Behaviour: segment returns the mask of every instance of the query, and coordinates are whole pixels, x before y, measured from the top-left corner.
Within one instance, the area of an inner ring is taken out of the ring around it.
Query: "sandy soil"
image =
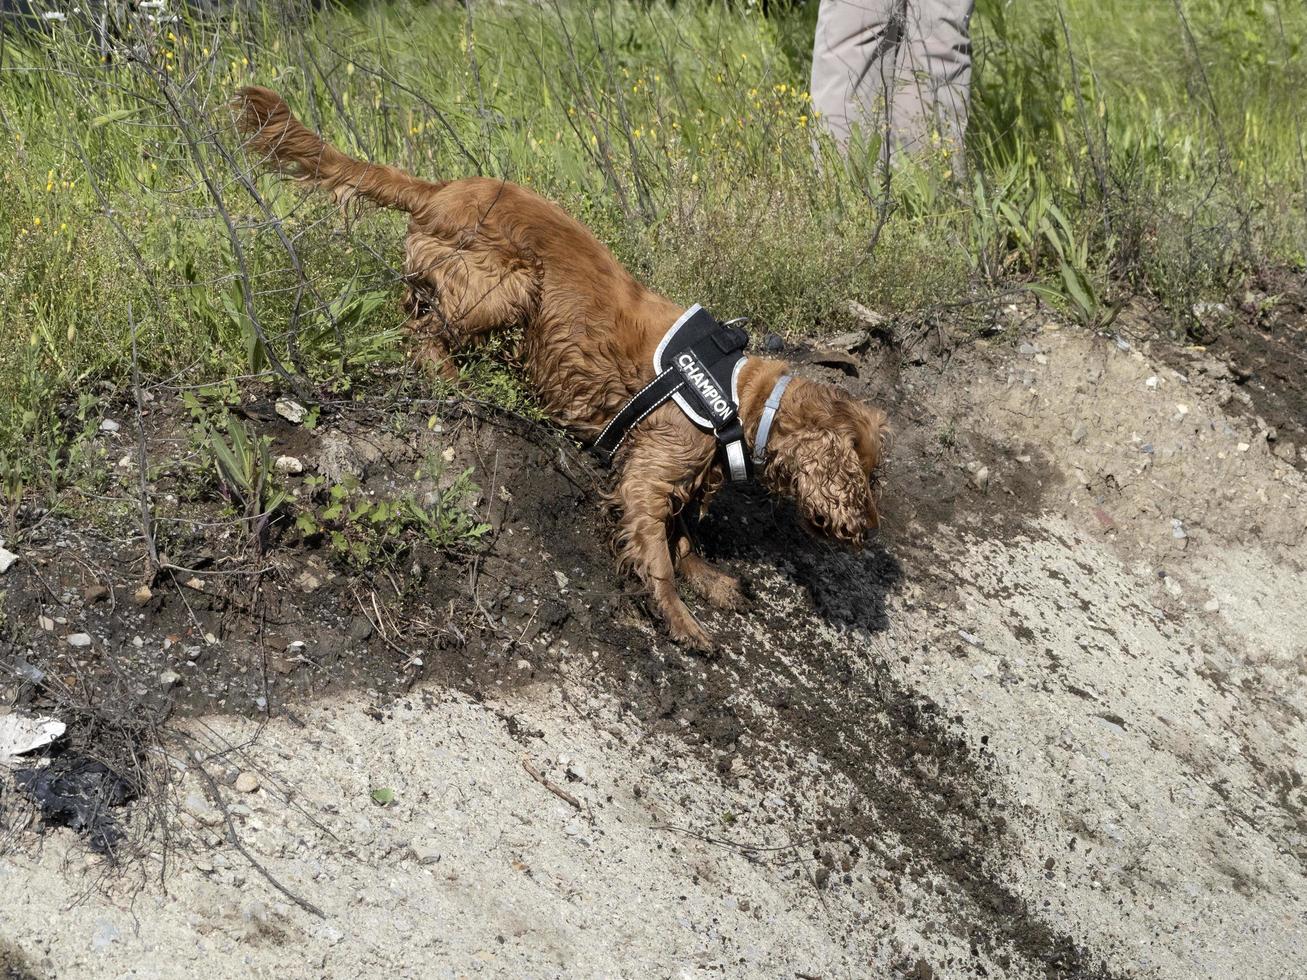
[[[521,427],[468,419],[384,434],[371,418],[341,412],[312,435],[267,421],[280,446],[321,467],[352,459],[373,489],[403,484],[430,446],[449,445],[476,470],[496,539],[485,554],[448,563],[426,555],[397,577],[346,575],[289,533],[278,539],[259,601],[215,575],[202,592],[178,587],[134,605],[130,538],[49,520],[3,583],[10,655],[46,673],[45,688],[10,680],[10,699],[27,709],[48,703],[51,678],[92,679],[152,723],[151,792],[123,812],[131,856],[113,866],[70,830],[44,828],[0,775],[0,974],[8,976],[300,976],[1296,977],[1307,973],[1304,668],[1307,651],[1307,492],[1297,447],[1264,416],[1266,371],[1249,370],[1232,354],[1087,335],[1032,318],[1021,336],[917,352],[909,339],[862,354],[850,386],[890,405],[899,433],[884,499],[891,519],[876,547],[855,556],[803,538],[788,512],[752,491],[730,494],[701,530],[707,555],[747,578],[755,601],[744,615],[698,610],[723,642],[718,657],[689,656],[667,642],[611,569],[594,488],[601,475],[579,455]],[[62,636],[85,629],[94,645],[74,658]],[[80,752],[96,744],[85,724],[69,737]],[[1280,412],[1302,393],[1270,385]],[[111,601],[87,599],[91,582],[111,585]],[[162,405],[153,448],[171,438]]]

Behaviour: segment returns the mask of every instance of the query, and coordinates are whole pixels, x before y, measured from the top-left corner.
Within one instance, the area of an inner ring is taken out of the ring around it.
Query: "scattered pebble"
[[[274,465],[276,471],[283,474],[297,475],[302,473],[304,469],[303,463],[299,458],[288,455],[277,456]]]
[[[322,579],[313,572],[306,569],[295,578],[294,583],[300,590],[306,593],[310,593],[315,591],[322,586]]]
[[[1082,442],[1087,437],[1087,427],[1084,422],[1080,422],[1072,429],[1071,438],[1073,443],[1078,444]]]
[[[565,590],[569,584],[569,579],[567,575],[560,571],[555,570],[553,574],[556,580],[559,590]]]
[[[193,791],[188,794],[183,802],[183,808],[200,824],[206,826],[217,826],[223,822],[223,817],[220,811],[215,807],[198,791]]]
[[[1213,613],[1218,612],[1220,608],[1220,604],[1218,600],[1213,598],[1204,603],[1204,608],[1206,612]]]
[[[1190,410],[1188,405],[1181,403],[1177,403],[1176,406],[1177,413],[1182,417],[1187,415]]]
[[[436,841],[422,839],[411,842],[410,851],[414,860],[421,865],[430,865],[438,862],[441,858],[440,847]]]
[[[150,601],[153,597],[152,590],[146,585],[142,585],[133,593],[133,601],[138,605],[143,605]]]
[[[293,424],[300,424],[308,414],[306,408],[295,400],[283,399],[275,403],[275,413]]]
[[[204,591],[204,584],[201,578],[196,576],[187,580],[184,584],[189,588],[196,591]]]
[[[162,672],[159,676],[159,682],[162,687],[166,689],[173,687],[180,682],[181,678],[180,674],[176,670],[169,669]]]
[[[38,616],[38,624],[41,629],[51,633],[54,630],[55,626],[53,619],[44,615]]]
[[[1047,365],[1049,361],[1048,357],[1041,353],[1040,354],[1036,354],[1034,359],[1037,364],[1042,365]]]
[[[1146,388],[1155,389],[1158,387],[1159,381],[1158,377],[1154,375],[1148,378],[1145,382]]]
[[[117,433],[122,428],[119,422],[107,418],[102,420],[99,427],[100,431],[108,433]]]
[[[1186,539],[1188,535],[1183,523],[1180,519],[1173,518],[1171,521],[1173,539],[1182,540]]]
[[[987,490],[990,480],[990,472],[987,466],[973,463],[968,465],[969,478],[973,485],[978,489],[982,491]]]
[[[18,559],[18,555],[0,546],[0,574],[6,573]]]
[[[71,634],[66,637],[66,642],[71,646],[77,648],[83,648],[91,646],[92,642],[92,637],[88,634],[83,632]]]
[[[983,647],[983,643],[979,637],[966,631],[959,629],[957,634],[968,644],[975,647]]]
[[[1237,450],[1241,453],[1245,453],[1249,451],[1252,445],[1244,441],[1237,444]]]
[[[243,793],[251,793],[257,791],[260,787],[261,783],[257,775],[252,772],[244,771],[239,774],[235,781],[234,786],[237,791]]]

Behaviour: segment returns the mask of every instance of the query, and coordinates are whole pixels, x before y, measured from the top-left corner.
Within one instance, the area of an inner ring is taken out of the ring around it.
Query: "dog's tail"
[[[277,169],[331,193],[341,205],[355,196],[362,196],[381,206],[413,212],[444,184],[424,181],[391,166],[367,163],[350,157],[329,144],[298,120],[280,95],[267,88],[251,86],[240,89],[233,103],[237,127],[245,135],[248,148],[263,155]]]

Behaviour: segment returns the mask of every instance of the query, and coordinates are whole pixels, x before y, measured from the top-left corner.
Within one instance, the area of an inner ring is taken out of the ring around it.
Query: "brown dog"
[[[237,120],[251,147],[279,169],[333,194],[342,203],[356,196],[410,213],[406,245],[408,327],[418,344],[417,359],[429,368],[450,373],[449,355],[497,328],[523,327],[523,365],[548,414],[586,439],[594,439],[629,398],[653,379],[653,349],[685,309],[641,285],[584,226],[553,204],[515,183],[478,177],[431,183],[389,166],[370,164],[347,157],[297,121],[279,94],[253,86],[240,91]],[[709,637],[677,594],[675,572],[715,607],[735,610],[744,601],[738,580],[712,567],[696,554],[680,515],[693,503],[704,509],[724,479],[714,436],[698,429],[669,401],[645,418],[624,443],[619,455],[620,475],[612,500],[621,510],[618,546],[621,565],[642,579],[675,640],[700,648],[710,647]],[[786,389],[767,444],[767,463],[759,478],[766,487],[793,499],[813,530],[856,546],[879,522],[873,479],[887,431],[885,413],[856,401],[839,388],[797,378]],[[747,442],[753,444],[766,398],[789,367],[782,361],[749,357],[738,378],[739,412]]]

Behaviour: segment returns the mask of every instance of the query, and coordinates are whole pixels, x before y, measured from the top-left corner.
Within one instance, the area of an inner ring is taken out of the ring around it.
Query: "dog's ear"
[[[850,431],[840,428],[825,428],[804,425],[795,427],[773,442],[764,479],[772,489],[793,499],[810,528],[820,534],[855,545],[860,544],[868,531],[878,526],[879,520],[870,483]]]

